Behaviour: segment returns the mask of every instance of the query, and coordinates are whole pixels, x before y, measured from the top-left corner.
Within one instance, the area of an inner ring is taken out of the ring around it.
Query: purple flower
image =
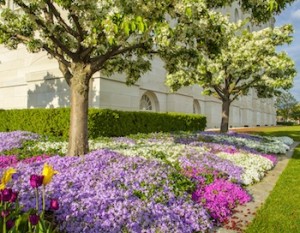
[[[43,176],[34,174],[30,176],[30,184],[32,188],[37,188],[41,186],[43,182]]]
[[[6,226],[7,230],[10,230],[12,228],[14,228],[12,227],[16,224],[15,223],[12,219],[10,219],[6,222]]]
[[[32,225],[37,225],[39,221],[40,218],[39,215],[35,214],[31,214],[29,217],[29,220]]]
[[[50,202],[50,209],[53,210],[58,210],[59,208],[59,203],[57,199],[51,199]]]
[[[10,188],[5,188],[5,189],[1,191],[1,200],[5,202],[7,202],[11,199],[12,195],[12,189]]]
[[[173,167],[161,162],[137,157],[125,156],[109,150],[98,150],[81,157],[64,157],[54,156],[47,160],[59,173],[51,183],[45,187],[47,193],[51,193],[53,199],[59,200],[59,209],[54,213],[61,231],[75,233],[88,232],[121,232],[125,228],[130,232],[151,232],[155,231],[166,232],[204,232],[212,227],[208,213],[203,207],[191,200],[190,194],[183,190],[176,190],[175,180],[170,180],[171,174],[177,172]],[[43,168],[43,163],[38,162],[31,164],[18,164],[17,168],[22,174],[14,184],[20,190],[19,199],[25,211],[35,207],[34,189],[29,189],[25,179]],[[51,203],[46,203],[46,209],[50,209]]]
[[[36,134],[24,131],[14,131],[12,132],[0,132],[0,152],[13,149],[16,148],[20,148],[25,140],[36,140],[39,136]]]

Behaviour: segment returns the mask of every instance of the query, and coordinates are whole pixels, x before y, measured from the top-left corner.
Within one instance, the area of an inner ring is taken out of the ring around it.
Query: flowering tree
[[[298,103],[293,109],[291,114],[291,118],[296,121],[297,121],[298,124],[300,124],[300,104]]]
[[[295,108],[296,111],[296,107],[298,103],[294,96],[289,92],[281,92],[279,96],[276,99],[275,105],[277,108],[277,113],[278,115],[283,117],[284,121],[287,121],[290,117],[291,114],[293,114]]]
[[[204,88],[203,94],[214,96],[222,101],[222,118],[220,132],[228,132],[229,114],[230,104],[239,97],[247,94],[251,88],[256,89],[258,97],[270,97],[277,93],[279,88],[287,89],[291,87],[296,73],[293,61],[288,57],[286,53],[276,51],[276,46],[291,42],[292,27],[288,25],[276,29],[267,28],[259,31],[251,32],[247,30],[242,30],[243,23],[229,23],[223,26],[221,38],[225,38],[216,50],[208,50],[194,55],[199,58],[193,66],[185,70],[185,76],[181,75],[187,64],[182,64],[177,58],[173,60],[173,66],[176,66],[175,71],[167,76],[167,84],[171,86],[175,90],[183,86],[194,84],[198,84]]]
[[[128,83],[133,83],[145,72],[151,69],[151,54],[157,53],[159,49],[170,45],[170,39],[176,37],[181,45],[185,44],[187,37],[190,41],[183,49],[189,48],[189,43],[193,41],[192,38],[197,38],[197,43],[204,47],[208,44],[214,44],[218,47],[218,42],[212,42],[213,38],[218,40],[219,25],[224,21],[222,16],[210,10],[211,8],[231,4],[233,0],[220,1],[190,0],[183,1],[177,0],[154,1],[148,0],[133,0],[129,1],[119,0],[103,0],[91,1],[79,0],[75,1],[67,0],[13,0],[19,8],[18,13],[7,9],[2,12],[0,27],[0,43],[11,49],[16,49],[19,44],[24,44],[30,52],[45,51],[58,61],[59,67],[66,81],[70,87],[71,97],[71,114],[70,118],[69,155],[84,155],[88,150],[88,135],[87,128],[89,81],[94,74],[99,71],[105,75],[110,75],[116,72],[126,73]],[[242,9],[252,11],[253,17],[259,20],[265,20],[273,12],[280,12],[286,4],[294,0],[240,0]],[[5,0],[0,0],[0,3],[5,3]]]

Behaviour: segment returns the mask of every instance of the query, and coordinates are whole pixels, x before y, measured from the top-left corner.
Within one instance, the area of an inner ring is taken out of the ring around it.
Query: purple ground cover
[[[156,137],[144,139],[144,143],[157,144],[164,144],[164,142],[175,142],[187,145],[178,160],[180,171],[161,161],[123,155],[109,150],[100,150],[94,151],[82,157],[50,157],[43,155],[25,159],[18,163],[16,156],[0,156],[0,175],[7,166],[14,166],[19,171],[14,176],[13,189],[20,191],[19,197],[26,210],[35,206],[34,192],[29,184],[29,177],[33,174],[40,174],[45,161],[53,166],[59,172],[47,187],[47,199],[54,198],[59,200],[60,208],[55,213],[61,231],[66,232],[194,232],[204,232],[211,228],[214,223],[222,223],[229,217],[236,206],[250,201],[250,197],[240,185],[244,169],[230,161],[215,155],[220,152],[225,152],[233,156],[243,151],[259,154],[275,163],[278,161],[274,155],[260,153],[241,145],[237,147],[231,143],[225,142],[221,144],[217,143],[198,141],[199,133],[175,138],[160,135]],[[21,146],[23,140],[36,139],[37,135],[18,131],[10,133],[0,133],[0,150],[7,150]],[[125,147],[137,145],[137,140],[122,137],[112,139],[117,143]],[[188,191],[177,186],[176,179],[184,186],[187,179],[195,183],[196,189]],[[207,148],[202,150],[196,147],[203,147]],[[242,135],[245,139],[248,135]]]
[[[10,150],[14,148],[18,148],[22,146],[23,141],[28,140],[34,140],[40,137],[36,134],[24,131],[14,131],[12,132],[0,132],[0,152],[7,150]]]
[[[187,153],[178,159],[181,167],[184,168],[188,168],[203,169],[210,168],[223,173],[227,175],[229,180],[233,180],[239,182],[241,182],[241,176],[243,172],[243,168],[239,167],[235,165],[230,161],[220,158],[212,153],[208,152],[204,153],[205,154],[200,154],[195,151],[191,150],[185,152]]]
[[[172,184],[172,180],[168,178],[175,170],[170,166],[156,161],[152,161],[137,157],[127,157],[108,150],[99,150],[90,153],[83,157],[62,157],[57,156],[47,159],[48,163],[53,165],[55,170],[59,171],[47,188],[49,198],[58,198],[61,207],[57,212],[57,217],[61,230],[69,232],[120,232],[124,231],[135,232],[194,232],[198,231],[202,232],[212,227],[207,211],[200,205],[191,200],[191,195],[183,191],[176,195]],[[19,163],[17,167],[19,174],[15,178],[13,189],[20,190],[20,201],[26,208],[34,207],[34,193],[29,184],[29,178],[31,174],[38,174],[42,170],[43,162],[36,162],[32,164]]]

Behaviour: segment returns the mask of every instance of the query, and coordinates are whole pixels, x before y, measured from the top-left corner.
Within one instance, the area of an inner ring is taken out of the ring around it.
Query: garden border
[[[243,232],[251,222],[254,218],[257,210],[262,206],[271,192],[275,186],[281,174],[284,170],[293,154],[294,150],[300,143],[300,142],[294,142],[290,147],[290,151],[287,151],[286,155],[281,157],[275,167],[270,171],[267,174],[260,182],[250,186],[246,188],[253,198],[253,200],[247,204],[238,206],[234,211],[234,213],[229,219],[227,224],[222,227],[214,228],[212,232],[223,233],[230,233]]]

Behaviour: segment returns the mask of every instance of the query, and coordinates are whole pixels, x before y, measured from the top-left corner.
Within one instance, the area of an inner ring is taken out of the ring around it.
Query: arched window
[[[196,114],[200,114],[201,112],[200,104],[199,104],[198,100],[194,100],[193,103],[193,113]]]
[[[147,92],[144,92],[140,100],[140,107],[139,105],[140,110],[145,111],[159,111],[159,103],[157,98],[155,94],[156,93],[154,93],[150,91],[145,91]]]
[[[141,99],[140,102],[140,110],[147,111],[152,111],[153,109],[153,105],[150,99],[147,95],[144,94]]]

